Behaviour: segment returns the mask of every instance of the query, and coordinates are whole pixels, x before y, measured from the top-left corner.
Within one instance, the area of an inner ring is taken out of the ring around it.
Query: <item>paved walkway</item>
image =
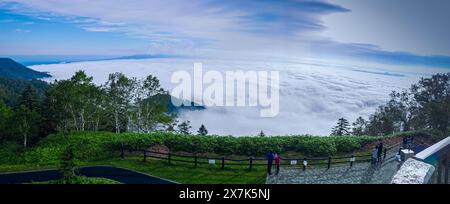
[[[356,163],[351,167],[347,164],[334,165],[329,169],[321,166],[317,167],[309,167],[304,171],[299,167],[289,167],[285,166],[281,168],[278,175],[267,176],[266,181],[267,184],[385,184],[389,183],[399,167],[399,163],[392,157],[396,154],[396,151],[390,151],[387,156],[387,160],[380,164],[373,166],[368,162],[360,163]]]
[[[88,167],[81,167],[79,170],[79,174],[89,177],[99,177],[106,178],[117,181],[124,184],[175,184],[175,182],[142,173],[127,169],[123,168],[119,168],[108,166],[92,166]],[[59,171],[55,170],[43,170],[39,171],[18,172],[12,173],[0,173],[0,184],[9,184],[30,183],[34,181],[45,181],[61,179],[62,175]]]
[[[390,183],[390,182],[398,167],[398,161],[391,160],[375,167],[374,167],[369,163],[362,163],[356,164],[351,167],[347,165],[335,166],[329,169],[323,167],[313,168],[308,168],[304,172],[302,168],[297,168],[287,167],[280,169],[280,173],[277,175],[267,176],[266,183],[269,184],[377,184]]]

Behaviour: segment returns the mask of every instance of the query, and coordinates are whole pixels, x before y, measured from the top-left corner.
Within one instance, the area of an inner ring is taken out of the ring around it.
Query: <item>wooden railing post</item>
[[[307,163],[307,158],[304,158],[303,163],[303,171],[307,170],[306,169]]]
[[[328,165],[327,169],[330,169],[331,165],[331,157],[329,157],[328,160]]]
[[[168,163],[170,166],[171,162],[171,153],[169,151],[168,156]]]
[[[225,165],[225,159],[226,158],[222,157],[222,169],[224,169]]]
[[[355,157],[353,154],[351,157],[350,163],[350,167],[354,166],[353,165],[354,160],[355,162]]]
[[[124,146],[123,141],[120,145],[120,149],[121,153],[120,157],[123,159],[124,157]]]
[[[253,163],[253,159],[251,156],[249,159],[249,170],[252,170]]]
[[[143,161],[146,162],[146,158],[147,154],[146,156],[146,150],[143,150]]]
[[[197,167],[198,162],[197,161],[198,159],[196,154],[194,160],[195,158],[195,167]]]

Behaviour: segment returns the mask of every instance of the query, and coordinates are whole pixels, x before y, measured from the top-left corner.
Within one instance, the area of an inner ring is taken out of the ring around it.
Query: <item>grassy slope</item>
[[[265,183],[265,166],[255,166],[251,172],[246,167],[237,167],[221,169],[220,164],[212,165],[201,165],[196,168],[192,165],[174,162],[170,166],[167,161],[152,159],[148,159],[147,162],[143,162],[142,157],[127,157],[124,159],[116,158],[108,160],[87,162],[78,162],[78,166],[106,165],[110,166],[126,168],[151,175],[175,181],[184,184],[260,184]],[[20,164],[18,165],[0,165],[0,172],[10,172],[25,171],[47,169],[56,169],[58,165],[39,166],[32,164]]]
[[[245,166],[221,169],[220,164],[212,165],[201,165],[197,167],[188,164],[173,162],[170,166],[167,161],[151,159],[146,162],[143,162],[142,157],[128,157],[125,159],[113,159],[105,161],[91,162],[84,163],[84,165],[108,165],[126,168],[175,181],[184,184],[254,184],[265,183],[266,177],[265,170],[263,166],[254,167],[252,171],[250,171]]]

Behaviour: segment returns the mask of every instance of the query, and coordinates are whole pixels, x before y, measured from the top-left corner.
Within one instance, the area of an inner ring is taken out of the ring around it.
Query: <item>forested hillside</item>
[[[50,77],[50,75],[46,73],[39,72],[26,67],[21,64],[20,64],[9,58],[0,58],[0,76],[17,79],[36,79],[41,78]]]
[[[46,82],[38,80],[32,80],[16,79],[5,77],[1,77],[0,75],[0,101],[2,101],[7,105],[11,107],[15,104],[22,93],[25,89],[29,86],[36,90],[39,99],[42,99],[48,87],[48,85]]]

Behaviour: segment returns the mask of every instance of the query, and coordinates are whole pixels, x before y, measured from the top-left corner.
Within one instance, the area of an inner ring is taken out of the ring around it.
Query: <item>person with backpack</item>
[[[273,155],[272,151],[270,151],[266,154],[267,164],[267,173],[270,175],[272,175],[271,170],[272,169],[272,165],[274,158],[274,153]]]

